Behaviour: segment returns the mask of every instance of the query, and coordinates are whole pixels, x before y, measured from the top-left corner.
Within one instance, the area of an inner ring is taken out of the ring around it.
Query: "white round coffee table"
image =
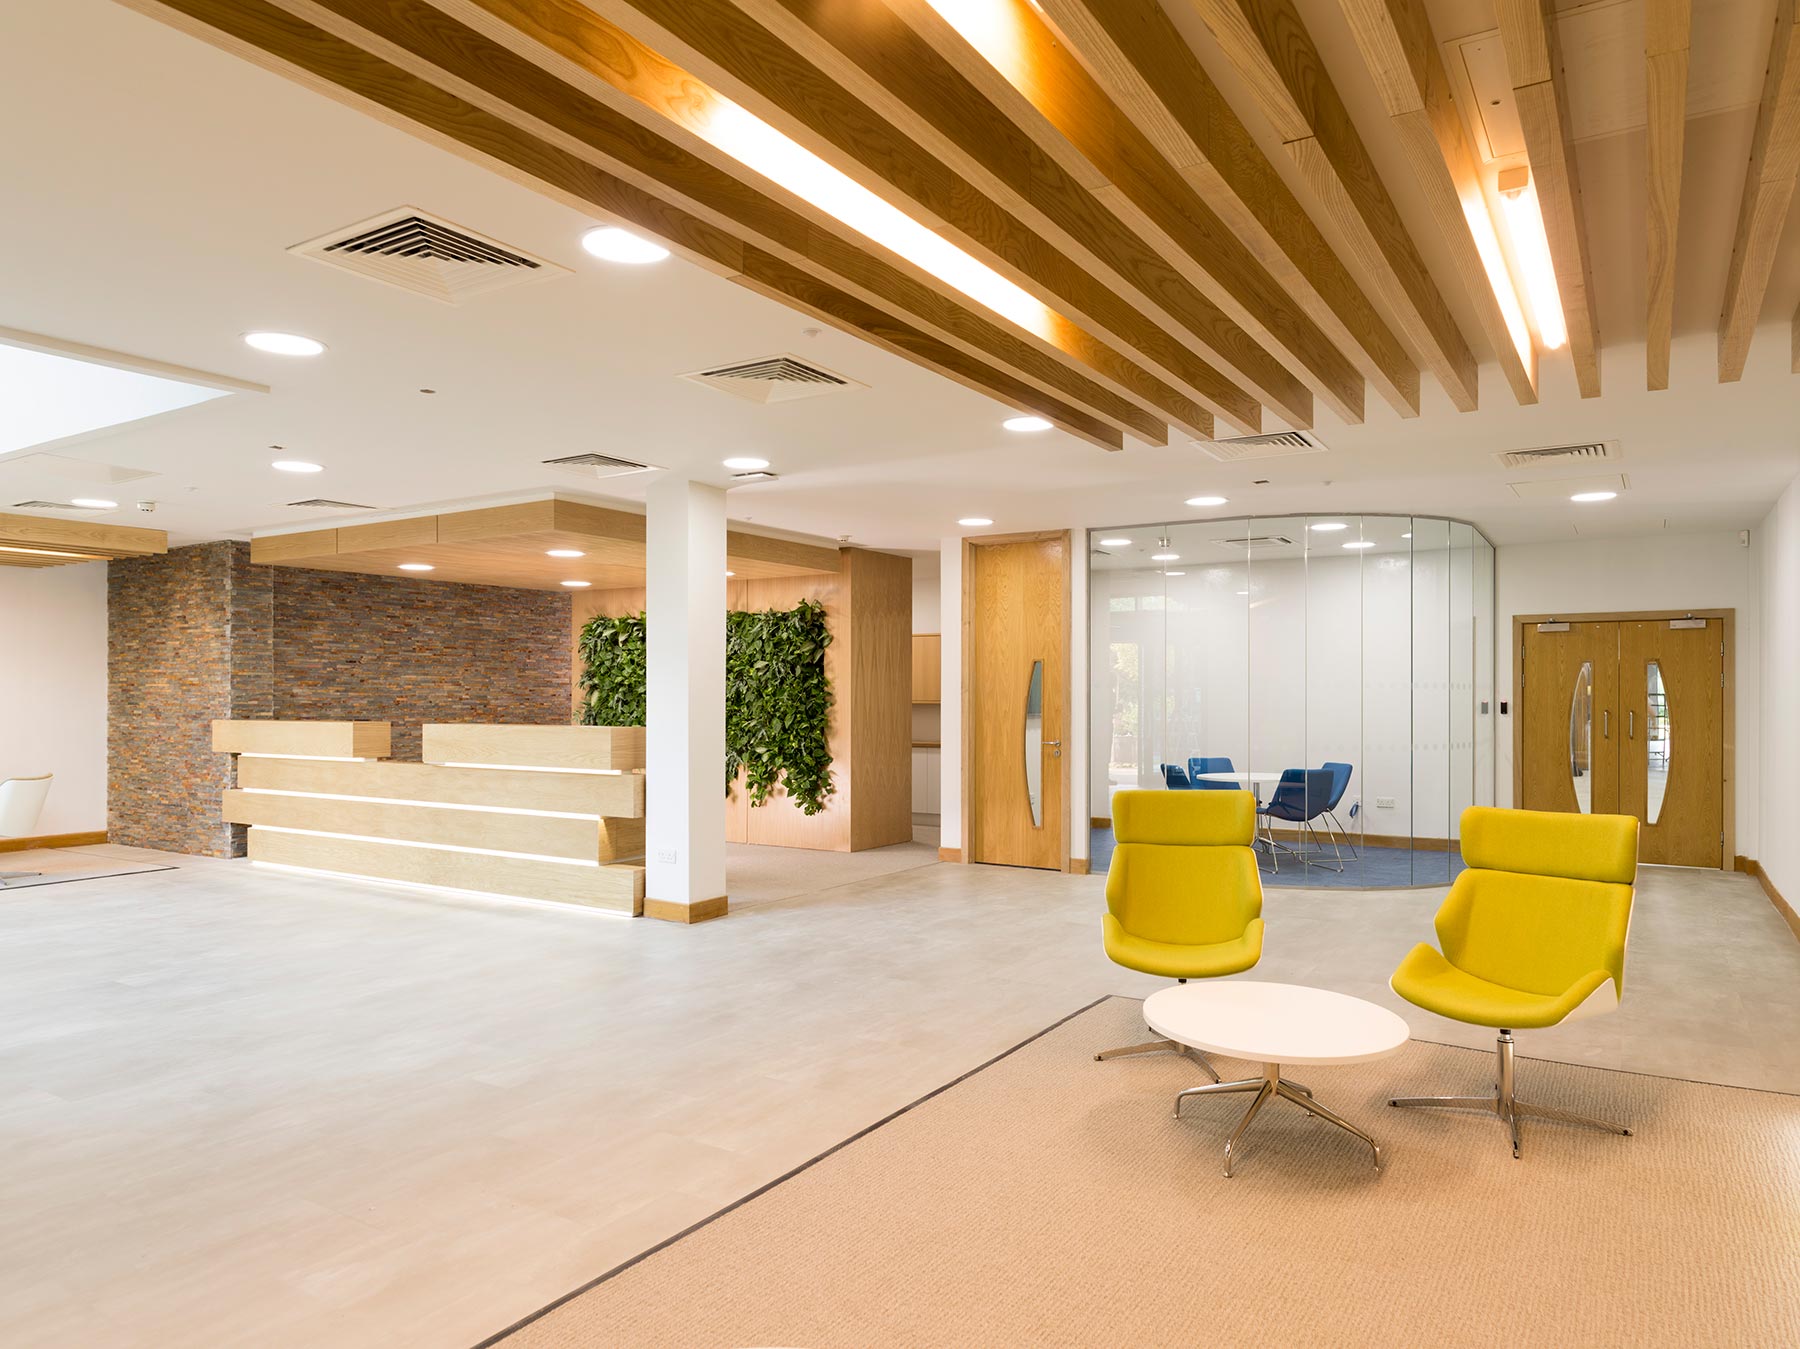
[[[1166,988],[1144,1002],[1144,1018],[1152,1030],[1181,1046],[1263,1063],[1262,1076],[1238,1081],[1213,1083],[1181,1091],[1174,1104],[1177,1118],[1186,1098],[1255,1091],[1255,1098],[1225,1146],[1224,1175],[1232,1176],[1233,1152],[1254,1117],[1271,1097],[1280,1096],[1366,1141],[1373,1151],[1376,1169],[1381,1165],[1381,1149],[1369,1135],[1315,1101],[1311,1089],[1281,1077],[1282,1065],[1331,1065],[1367,1062],[1397,1052],[1410,1039],[1407,1023],[1393,1012],[1363,1000],[1327,990],[1269,982],[1222,980]]]

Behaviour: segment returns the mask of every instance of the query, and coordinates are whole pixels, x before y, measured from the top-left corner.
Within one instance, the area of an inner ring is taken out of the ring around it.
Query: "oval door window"
[[[1033,664],[1026,694],[1024,716],[1024,765],[1026,786],[1033,827],[1041,827],[1043,822],[1043,684],[1044,661],[1036,660]]]
[[[1667,691],[1661,678],[1659,662],[1652,660],[1647,663],[1646,674],[1647,704],[1645,722],[1646,788],[1646,823],[1653,825],[1658,822],[1664,798],[1671,760],[1672,740],[1672,725]]]
[[[1569,724],[1569,754],[1571,778],[1578,809],[1583,813],[1592,813],[1592,662],[1584,662],[1577,673],[1572,696]]]

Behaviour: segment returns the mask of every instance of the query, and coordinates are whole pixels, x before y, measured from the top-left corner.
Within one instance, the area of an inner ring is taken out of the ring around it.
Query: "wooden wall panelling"
[[[1041,8],[1082,54],[1108,92],[1164,157],[1247,245],[1316,323],[1402,416],[1417,415],[1419,391],[1418,367],[1245,128],[1157,0],[1045,0]]]
[[[731,530],[727,530],[727,565],[736,571],[744,563],[740,574],[750,579],[752,565],[763,564],[782,573],[828,573],[836,571],[841,564],[840,552],[837,548]]]
[[[645,769],[645,731],[640,727],[447,724],[426,724],[422,727],[423,761],[434,764],[482,765],[595,772],[637,772]]]
[[[1668,388],[1676,275],[1677,247],[1686,118],[1691,0],[1646,0],[1647,194],[1646,232],[1647,302],[1646,357],[1647,389],[1654,391]]]
[[[1008,117],[1033,137],[1037,147],[1173,268],[1176,275],[1350,423],[1362,421],[1364,408],[1363,374],[1279,284],[1240,237],[1181,176],[1025,0],[1004,0],[1005,23],[976,22],[957,29],[930,0],[891,0],[910,22]],[[1170,309],[1183,292],[1165,286],[1161,305],[1194,331],[1197,308]],[[1255,369],[1233,362],[1240,378],[1255,380]]]
[[[546,860],[504,857],[358,839],[340,839],[252,827],[248,836],[248,855],[251,860],[397,881],[587,906],[629,914],[641,913],[643,906],[643,868],[626,864],[589,866]]]
[[[912,841],[911,779],[912,775],[910,674],[912,562],[906,557],[863,549],[843,550],[852,595],[851,632],[852,733],[849,772],[852,782],[851,851]]]
[[[433,545],[438,542],[438,516],[430,515],[338,527],[336,531],[336,551],[340,554],[348,554]]]
[[[1733,250],[1719,330],[1718,359],[1719,379],[1723,382],[1737,381],[1742,375],[1800,169],[1800,50],[1800,9],[1795,0],[1778,0],[1766,72],[1736,225]]]
[[[217,719],[212,722],[212,747],[215,752],[247,755],[308,756],[341,759],[381,759],[391,753],[391,726],[390,722],[236,720]]]
[[[915,634],[912,639],[911,677],[912,683],[911,700],[916,703],[936,703],[941,701],[941,687],[942,677],[941,664],[942,634]]]
[[[645,806],[645,777],[641,773],[583,774],[452,767],[411,763],[367,762],[355,763],[279,758],[239,758],[236,778],[240,789],[281,793],[356,796],[378,799],[563,812],[601,818],[643,817]]]
[[[988,265],[1051,305],[1125,315],[1130,307],[1105,291],[1090,270],[1051,245],[1009,210],[984,197],[974,185],[733,4],[720,0],[603,0],[593,8],[777,126],[842,171],[881,194],[908,197],[914,215],[951,236]],[[1145,413],[1203,437],[1212,436],[1212,412],[1115,355],[1096,352],[1087,363],[1094,375]],[[1141,439],[1167,434],[1113,411]],[[684,93],[672,114],[699,115]],[[1240,390],[1237,396],[1247,413],[1251,402]],[[1141,313],[1131,322],[1140,327],[1151,321]]]
[[[1598,322],[1581,195],[1556,24],[1548,7],[1554,0],[1499,0],[1497,12],[1536,195],[1562,302],[1570,352],[1582,398],[1598,397],[1601,389]]]
[[[1343,11],[1438,229],[1502,371],[1518,403],[1537,403],[1538,362],[1536,348],[1504,261],[1485,201],[1477,156],[1453,94],[1422,0],[1342,0]],[[1505,290],[1496,295],[1496,280]]]
[[[1411,344],[1459,410],[1472,411],[1478,403],[1478,363],[1439,292],[1364,145],[1312,39],[1290,0],[1200,0],[1199,7],[1210,29],[1280,131],[1285,146],[1366,274],[1378,279],[1378,287]]]
[[[637,125],[551,79],[479,34],[415,6],[337,2],[349,19],[308,4],[304,18],[264,0],[126,0],[129,4],[400,126],[581,209],[597,208],[666,243],[691,261],[764,293],[775,293],[828,322],[1039,416],[1103,448],[1119,448],[1121,433],[1093,412],[1047,394],[990,361],[969,358],[947,340],[899,322],[883,307],[905,299],[906,274],[860,250],[845,249],[859,271],[853,285],[866,290],[884,286],[890,295],[877,304],[814,280],[804,295],[787,295],[791,275],[746,275],[745,221],[775,233],[795,267],[818,266],[809,250],[822,238],[816,223]],[[372,41],[360,24],[384,24],[398,37],[375,56],[358,44]],[[535,90],[533,106],[526,113],[484,87],[496,83],[520,98]],[[443,71],[408,50],[407,40],[430,43]],[[876,318],[900,331],[901,342],[868,327]],[[957,305],[959,321],[986,322]],[[688,205],[676,205],[663,194],[671,192]],[[454,93],[435,81],[457,84]]]
[[[337,553],[336,529],[327,529],[256,537],[250,541],[251,562],[255,564],[270,564],[289,563],[313,559],[329,559]]]

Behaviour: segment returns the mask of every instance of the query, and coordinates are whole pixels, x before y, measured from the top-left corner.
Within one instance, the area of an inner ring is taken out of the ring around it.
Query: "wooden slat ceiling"
[[[1498,365],[1505,397],[1537,402],[1540,360],[1515,285],[1493,280],[1502,254],[1485,165],[1456,99],[1423,0],[1337,0],[1355,45],[1323,49],[1293,0],[280,0],[123,0],[676,250],[692,261],[1107,449],[1265,429],[1265,417],[1307,429],[1318,405],[1350,424],[1363,421],[1367,391],[1405,418],[1419,415],[1423,371],[1462,412],[1479,406],[1481,364]],[[1496,0],[1495,7],[1582,396],[1599,394],[1601,341],[1553,0]],[[1793,59],[1795,0],[1780,0],[1719,338],[1721,379],[1740,375],[1800,166],[1800,62]],[[1646,380],[1668,385],[1690,0],[1646,0],[1649,104]],[[846,224],[833,200],[763,176],[733,155],[755,118],[849,180],[839,190],[872,196],[960,250],[975,283]],[[1233,108],[1164,6],[1193,8],[1244,96]],[[1357,126],[1340,88],[1367,78],[1386,113]],[[1403,165],[1413,187],[1397,192],[1376,164]],[[1261,147],[1271,142],[1292,161],[1285,177]],[[1400,201],[1425,202],[1422,218],[1405,219]],[[1400,149],[1377,156],[1367,137]]]
[[[562,591],[564,581],[584,581],[594,589],[636,588],[645,585],[645,516],[563,499],[550,499],[252,538],[252,563],[440,581]],[[837,572],[841,563],[838,549],[728,530],[726,554],[728,570],[740,580]],[[580,558],[551,558],[551,549],[580,551]],[[430,572],[403,571],[401,564],[426,564]]]

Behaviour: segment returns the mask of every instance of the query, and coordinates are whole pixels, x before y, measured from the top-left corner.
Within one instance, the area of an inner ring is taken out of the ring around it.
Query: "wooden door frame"
[[[1515,808],[1523,796],[1523,725],[1524,629],[1529,625],[1551,622],[1657,622],[1687,618],[1720,619],[1722,624],[1724,688],[1722,714],[1722,829],[1724,840],[1721,870],[1733,870],[1735,862],[1735,608],[1699,608],[1687,610],[1623,611],[1521,615],[1512,615],[1512,701],[1516,708],[1512,729],[1513,759],[1512,798]]]
[[[974,573],[975,549],[987,546],[1059,540],[1063,546],[1062,658],[1069,683],[1065,691],[1065,721],[1072,722],[1074,670],[1069,669],[1072,634],[1069,609],[1072,598],[1072,530],[1064,529],[966,537],[962,541],[961,559],[960,688],[960,816],[961,862],[973,862],[972,815],[973,786],[972,679],[974,644]],[[1071,872],[1071,756],[1073,725],[1065,726],[1063,752],[1059,757],[1063,809],[1058,823],[1060,872]]]

